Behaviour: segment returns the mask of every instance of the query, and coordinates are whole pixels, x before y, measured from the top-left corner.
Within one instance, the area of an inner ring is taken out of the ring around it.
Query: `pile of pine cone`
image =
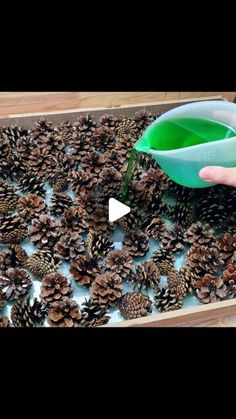
[[[93,327],[107,324],[115,308],[125,320],[148,315],[154,305],[159,312],[180,309],[187,294],[194,293],[203,304],[236,297],[236,193],[234,188],[219,186],[196,190],[179,186],[167,177],[155,161],[147,154],[138,154],[125,203],[131,207],[131,213],[114,223],[108,222],[108,201],[110,197],[121,199],[129,156],[135,143],[147,127],[159,116],[143,110],[135,114],[134,118],[123,116],[117,119],[112,115],[103,115],[98,121],[90,114],[80,116],[75,123],[63,122],[59,127],[42,118],[32,127],[0,127],[0,327],[32,327],[48,325],[54,327]],[[79,306],[73,294],[80,286],[88,289],[88,298]],[[120,228],[124,236],[121,249],[116,249],[112,239],[113,231]],[[178,271],[175,267],[175,257],[182,252],[186,252],[185,265]],[[35,279],[42,281],[39,298],[32,298]],[[63,263],[69,264],[71,279],[59,273]],[[28,255],[24,248],[29,241],[36,248],[32,255]],[[156,242],[156,251],[150,256],[149,249],[151,239]],[[124,286],[127,281],[133,288],[133,292],[125,293]],[[167,283],[165,287],[160,286],[161,276],[167,276]],[[50,201],[46,200],[50,186],[52,190]],[[13,303],[7,317],[8,303]]]

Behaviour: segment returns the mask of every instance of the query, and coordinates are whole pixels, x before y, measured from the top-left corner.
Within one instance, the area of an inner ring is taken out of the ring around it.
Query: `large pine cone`
[[[95,280],[92,284],[91,289],[91,295],[94,301],[101,305],[101,307],[107,308],[110,307],[115,306],[121,297],[123,288],[122,285],[122,280],[120,276],[115,273],[107,272],[108,273],[101,274],[96,276]]]
[[[154,120],[154,117],[151,112],[144,110],[142,110],[135,113],[135,115],[134,120],[141,134]]]
[[[81,317],[80,308],[76,301],[72,300],[67,297],[63,297],[62,300],[51,303],[50,307],[48,311],[48,322],[50,326],[55,327],[81,327]]]
[[[130,255],[126,250],[121,250],[117,249],[108,253],[108,254],[105,260],[105,267],[113,272],[115,272],[124,279],[127,279],[132,269],[134,264],[133,259]]]
[[[82,115],[78,118],[77,122],[74,125],[77,130],[82,138],[86,137],[90,137],[94,132],[96,128],[97,124],[94,119],[94,116],[88,113],[87,115]]]
[[[20,216],[24,219],[28,221],[33,219],[34,218],[38,218],[42,213],[46,213],[47,211],[46,205],[43,198],[41,196],[34,194],[28,194],[30,195],[20,197],[17,205],[17,209]]]
[[[70,261],[68,260],[73,260],[75,259],[85,251],[84,241],[78,232],[71,232],[69,233],[64,235],[60,237],[60,239],[56,244],[54,248],[56,254],[60,259]]]
[[[78,171],[72,170],[69,175],[68,180],[69,183],[72,190],[73,191],[78,195],[82,192],[90,193],[89,192],[94,188],[97,183],[97,179],[94,175],[87,171],[83,170]]]
[[[131,230],[125,235],[123,243],[123,249],[128,251],[131,256],[136,257],[140,257],[145,256],[149,249],[149,240],[148,236],[144,233],[138,231],[132,230]]]
[[[29,275],[25,270],[18,268],[9,268],[5,271],[0,271],[0,288],[2,291],[3,295],[6,300],[15,300],[25,295],[29,292],[30,287],[32,286],[32,282]]]
[[[13,306],[11,310],[11,319],[14,327],[37,327],[35,326],[40,325],[44,322],[47,310],[44,304],[40,302],[35,298],[32,305],[30,302],[29,296],[27,299],[17,301]]]
[[[59,236],[59,227],[55,219],[50,217],[47,215],[41,214],[39,217],[32,220],[32,227],[30,233],[30,238],[31,242],[39,248],[48,247],[52,247],[55,243]]]
[[[61,221],[61,233],[64,234],[76,231],[76,232],[81,233],[85,231],[88,227],[87,223],[85,220],[85,211],[80,207],[70,207],[69,209],[64,212],[63,217]]]
[[[168,275],[169,271],[172,271],[174,268],[174,260],[171,251],[163,248],[161,248],[154,252],[152,259],[158,268],[160,272],[161,275]]]
[[[214,242],[215,241],[214,230],[210,225],[211,224],[206,224],[199,221],[190,226],[186,232],[185,231],[184,237],[185,241],[191,245],[194,245],[195,247],[203,245],[208,245],[208,246]]]
[[[157,288],[157,289],[154,296],[154,304],[157,309],[162,312],[170,311],[180,309],[183,303],[183,299],[178,299],[178,296],[168,288]]]
[[[18,176],[17,181],[19,188],[22,192],[26,192],[36,194],[41,196],[45,196],[44,182],[36,173],[31,171],[27,171],[19,177]]]
[[[166,228],[164,221],[157,217],[158,218],[153,218],[149,224],[147,226],[145,230],[145,233],[151,238],[156,239],[154,240],[159,240],[164,232]]]
[[[94,281],[96,276],[101,273],[101,267],[98,263],[96,259],[88,257],[89,256],[80,256],[75,260],[73,261],[70,268],[70,272],[77,283],[82,286],[90,286],[93,281]]]
[[[168,287],[171,293],[176,294],[178,300],[182,300],[186,295],[188,287],[184,276],[181,275],[175,270],[168,272],[167,283]]]
[[[190,226],[193,222],[195,217],[195,210],[193,205],[191,204],[186,204],[178,203],[174,205],[168,205],[167,208],[166,215],[174,222],[184,227],[186,227]]]
[[[234,250],[235,252],[236,244],[236,234],[230,234],[228,231],[220,236],[216,242],[216,246],[219,251],[221,256],[223,260],[226,260],[232,257]]]
[[[119,309],[121,314],[124,319],[128,320],[142,317],[147,315],[147,314],[152,312],[151,304],[152,305],[150,298],[146,296],[140,292],[134,292],[132,293],[126,293],[121,299],[119,305]]]
[[[161,247],[172,252],[176,252],[181,251],[183,250],[185,245],[183,235],[184,237],[184,230],[182,226],[177,224],[174,227],[166,229],[162,234],[160,243]]]
[[[54,190],[54,192],[51,199],[52,207],[51,205],[50,210],[51,214],[57,216],[61,216],[68,208],[72,206],[73,202],[72,200],[66,193],[62,192],[55,192]]]
[[[222,278],[213,275],[207,274],[205,274],[202,279],[196,282],[195,287],[194,287],[196,290],[196,294],[200,301],[206,304],[209,303],[213,303],[221,300],[226,297],[227,293],[227,287],[224,283]]]
[[[223,260],[222,260],[218,251],[216,248],[210,248],[205,246],[201,246],[197,247],[192,246],[189,250],[186,256],[186,264],[192,268],[194,268],[197,273],[203,272],[206,273],[213,273],[217,272],[223,263]]]
[[[54,258],[49,250],[40,250],[29,256],[25,264],[25,267],[33,274],[38,277],[42,278],[48,274],[52,273],[56,271],[59,265]]]
[[[54,301],[58,301],[62,299],[63,297],[68,296],[70,295],[72,291],[72,287],[70,283],[68,281],[66,277],[57,272],[46,275],[42,281],[40,297],[41,298],[43,302],[51,304]]]
[[[108,235],[101,235],[96,232],[91,230],[88,235],[86,240],[87,250],[89,255],[94,258],[101,257],[105,257],[114,247],[113,242],[111,242],[107,236]]]
[[[101,152],[104,152],[110,149],[114,148],[115,142],[115,137],[114,130],[109,128],[109,127],[103,125],[95,129],[94,133],[92,138],[95,149]]]
[[[0,242],[5,243],[18,243],[28,236],[28,232],[27,224],[26,224],[23,219],[16,215],[9,215],[11,216],[5,215],[7,216],[2,217],[0,221]]]

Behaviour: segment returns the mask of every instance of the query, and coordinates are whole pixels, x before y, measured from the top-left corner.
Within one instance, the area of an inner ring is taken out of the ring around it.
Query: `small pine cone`
[[[0,316],[0,328],[5,328],[10,327],[10,321],[8,317],[6,316]]]
[[[121,156],[127,158],[133,148],[134,145],[137,140],[137,137],[134,137],[129,134],[125,134],[121,136],[116,143],[115,147],[116,153],[117,151],[120,155]]]
[[[0,288],[2,291],[3,295],[6,300],[15,300],[25,295],[29,292],[30,287],[32,286],[32,282],[29,275],[25,270],[18,268],[9,268],[5,271],[0,271]]]
[[[19,197],[15,192],[13,187],[6,183],[2,183],[1,185],[0,183],[0,214],[6,214],[11,211],[13,211],[16,207]]]
[[[125,217],[121,217],[118,221],[117,219],[117,223],[122,230],[127,233],[131,230],[133,230],[140,229],[142,226],[142,215],[137,207],[133,204],[131,204],[132,206],[131,210]]]
[[[159,283],[160,279],[160,272],[158,268],[154,262],[152,261],[146,261],[135,267],[137,268],[134,275],[132,275],[132,282],[134,282],[134,289],[139,291],[142,290],[148,290],[151,288],[156,288]]]
[[[86,286],[89,287],[95,279],[96,276],[101,273],[101,265],[98,264],[97,259],[89,257],[90,256],[80,256],[75,260],[73,261],[70,268],[70,272],[77,283],[82,286]]]
[[[142,172],[144,171],[146,172],[150,169],[158,169],[159,167],[159,166],[156,160],[150,155],[146,153],[143,153],[139,152],[137,156],[138,165],[143,169]]]
[[[157,288],[157,289],[154,296],[154,304],[157,309],[161,312],[164,312],[176,310],[180,309],[183,303],[183,299],[179,300],[176,294],[171,292],[169,288]]]
[[[222,278],[213,275],[207,274],[206,274],[198,281],[197,281],[194,288],[196,289],[196,294],[199,300],[205,304],[209,303],[213,303],[221,300],[226,297],[227,293],[227,287],[224,283]]]
[[[121,314],[124,319],[128,320],[143,317],[147,315],[152,312],[152,306],[151,308],[152,303],[150,299],[146,296],[140,292],[133,292],[131,293],[126,293],[121,299],[119,305],[119,309]]]
[[[100,173],[104,166],[105,162],[104,156],[95,151],[94,151],[87,153],[87,154],[83,159],[81,162],[81,166],[82,170],[89,172],[95,176],[96,177],[98,177],[99,173]]]
[[[60,259],[68,261],[72,260],[77,259],[78,256],[85,251],[84,241],[80,235],[76,232],[71,232],[69,233],[64,235],[60,237],[60,239],[56,244],[54,248],[56,254],[59,258]]]
[[[51,304],[52,302],[61,300],[63,297],[68,296],[70,295],[72,291],[72,287],[70,283],[68,281],[66,277],[57,272],[46,275],[43,279],[41,287],[40,297],[45,304]]]
[[[84,300],[86,301],[82,303],[83,308],[82,306],[81,313],[82,315],[81,326],[86,327],[95,327],[100,326],[106,324],[110,320],[110,316],[106,316],[107,312],[104,308],[101,308],[99,304],[94,302],[92,299],[87,300],[87,299]]]
[[[214,230],[215,229],[211,228],[210,224],[203,224],[202,222],[198,221],[197,222],[191,225],[186,232],[185,231],[184,238],[185,242],[196,247],[198,246],[205,245],[209,246],[215,241]]]
[[[186,264],[192,268],[194,268],[197,273],[212,273],[212,274],[218,271],[220,267],[223,263],[223,261],[219,254],[218,250],[215,248],[211,248],[204,246],[200,246],[196,247],[192,246],[189,250],[186,256]]]
[[[231,261],[229,261],[226,268],[222,271],[222,276],[224,283],[228,284],[230,280],[236,281],[236,265],[235,261],[233,264]]]
[[[76,198],[74,202],[74,206],[78,206],[83,208],[86,211],[84,212],[89,214],[91,213],[96,209],[97,205],[97,198],[96,194],[91,192],[91,193],[88,194],[84,191]]]
[[[47,212],[47,208],[43,198],[41,196],[34,194],[28,194],[30,195],[20,197],[17,206],[17,210],[20,216],[27,221],[29,221],[33,219],[34,218],[38,218],[42,213],[46,213]]]
[[[145,256],[149,249],[149,240],[148,236],[144,233],[138,231],[132,230],[131,230],[125,235],[123,243],[123,249],[128,251],[131,256],[136,257],[140,257]]]
[[[228,231],[220,236],[216,242],[216,248],[218,249],[223,260],[226,260],[232,257],[234,250],[235,252],[236,244],[236,234],[230,234]]]
[[[110,167],[111,168],[105,168],[100,172],[99,176],[100,182],[99,182],[101,186],[105,186],[110,189],[114,191],[115,190],[119,190],[121,187],[122,178],[122,174],[117,170],[113,167],[114,168]]]
[[[185,279],[187,289],[189,293],[191,293],[197,281],[201,278],[200,274],[197,274],[194,268],[189,267],[191,266],[187,266],[185,267],[181,267],[179,271],[179,276],[180,276]]]
[[[115,306],[121,297],[123,289],[122,284],[122,278],[115,273],[110,272],[106,272],[106,273],[98,275],[96,277],[92,284],[90,290],[92,299],[93,298],[94,302],[100,304],[101,307],[107,308]]]
[[[14,327],[35,327],[42,324],[44,322],[46,314],[47,314],[47,310],[44,304],[35,298],[32,305],[30,301],[29,297],[22,300],[18,300],[13,306],[11,310],[11,319]]]
[[[145,232],[149,237],[150,238],[157,240],[159,240],[164,232],[166,228],[164,221],[163,221],[158,217],[156,217],[151,220],[150,224],[148,224],[145,230]]]
[[[48,247],[53,247],[56,241],[59,237],[59,227],[54,218],[50,218],[49,216],[45,214],[41,214],[38,218],[34,218],[31,223],[32,227],[30,233],[30,238],[31,242],[39,248]]]
[[[105,126],[113,130],[114,130],[117,122],[117,118],[113,116],[115,115],[109,114],[104,114],[99,120],[99,124],[103,126]]]
[[[154,252],[154,253],[152,257],[153,262],[155,263],[159,270],[161,275],[168,275],[168,273],[174,269],[174,260],[172,254],[169,250],[162,248],[161,248]]]
[[[85,137],[82,138],[79,133],[74,133],[71,138],[69,144],[71,148],[70,153],[70,157],[76,164],[80,163],[87,154],[87,153],[93,149],[91,145],[91,142]]]
[[[87,192],[87,193],[94,188],[97,183],[97,179],[94,175],[87,171],[83,170],[78,171],[72,170],[69,175],[68,180],[69,183],[72,190],[73,191],[78,195],[82,192]]]
[[[97,125],[94,119],[94,116],[88,113],[87,115],[81,115],[78,119],[74,126],[82,138],[87,137],[91,137],[95,130],[97,126]]]
[[[126,158],[117,151],[119,150],[113,149],[104,153],[105,167],[107,168],[114,167],[118,170],[121,170],[126,160]]]
[[[236,280],[229,280],[229,282],[227,284],[227,298],[232,299],[236,297]]]
[[[190,226],[193,222],[195,217],[195,213],[194,206],[190,204],[186,204],[178,203],[174,205],[167,205],[167,209],[166,216],[168,217],[174,222],[184,227],[186,227]]]
[[[55,327],[80,327],[81,319],[80,306],[73,300],[67,297],[63,297],[62,300],[51,303],[50,307],[48,311],[48,322],[50,326]]]
[[[106,235],[102,235],[92,230],[89,233],[87,237],[86,244],[88,253],[90,257],[96,258],[100,256],[101,257],[105,257],[114,247],[113,243],[109,239]]]
[[[52,188],[53,188],[54,192],[61,192],[68,188],[68,184],[67,175],[64,174],[66,173],[59,171],[55,171],[57,172],[53,173],[49,180],[49,183]]]
[[[137,140],[139,135],[139,130],[137,127],[136,122],[132,119],[125,116],[123,116],[117,121],[116,128],[115,130],[118,137],[121,137],[125,135],[130,135]]]
[[[73,206],[69,208],[64,212],[63,217],[61,221],[61,234],[65,234],[73,232],[81,233],[85,231],[88,227],[88,225],[86,221],[85,220],[85,212],[81,207],[77,206]]]
[[[97,234],[107,234],[108,229],[109,230],[113,230],[115,228],[114,227],[113,223],[109,222],[108,219],[108,205],[104,206],[98,204],[97,206],[92,213],[88,214],[87,215],[86,220],[90,230],[96,231]]]
[[[180,275],[178,271],[174,270],[173,271],[169,271],[167,279],[167,284],[170,291],[172,293],[176,294],[178,300],[183,300],[186,295],[188,287],[185,279],[184,276]]]
[[[138,185],[139,189],[147,193],[157,195],[159,194],[167,188],[168,184],[168,182],[166,174],[160,169],[159,168],[155,169],[152,168],[147,171],[147,173],[143,175]]]
[[[126,250],[122,250],[117,249],[110,251],[106,257],[105,261],[105,265],[107,269],[113,272],[115,272],[124,279],[128,279],[127,278],[130,273],[132,269],[134,264],[133,259],[130,255]]]
[[[101,152],[104,152],[110,149],[114,148],[115,142],[115,137],[114,130],[113,130],[106,126],[103,125],[95,129],[94,133],[92,138],[95,149]]]
[[[28,236],[28,230],[27,225],[24,220],[17,215],[7,215],[3,217],[2,217],[0,221],[0,242],[5,243],[18,243]]]
[[[45,195],[44,183],[40,177],[35,173],[31,171],[28,171],[18,178],[17,181],[20,191],[25,192],[27,192],[43,196]]]
[[[11,244],[9,245],[8,246],[9,250],[8,257],[11,263],[11,267],[15,268],[16,267],[25,267],[26,262],[28,258],[28,256],[26,252],[20,245],[16,244]]]
[[[184,230],[182,226],[177,224],[173,227],[165,230],[161,236],[161,239],[160,244],[162,248],[169,250],[172,252],[176,252],[181,251],[183,250],[185,245],[184,240]]]
[[[55,259],[52,255],[50,251],[46,250],[40,250],[29,256],[25,264],[25,267],[33,274],[38,277],[42,278],[51,273],[56,272],[57,269],[59,265],[59,263],[57,263]]]
[[[51,199],[52,206],[51,204],[50,210],[51,214],[57,216],[61,216],[65,211],[66,210],[73,205],[73,202],[69,195],[63,192],[54,192]]]
[[[142,110],[135,113],[135,115],[134,120],[141,134],[142,133],[146,130],[146,129],[154,120],[154,116],[149,112],[145,110]]]

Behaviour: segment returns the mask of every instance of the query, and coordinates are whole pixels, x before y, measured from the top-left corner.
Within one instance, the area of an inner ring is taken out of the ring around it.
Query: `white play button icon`
[[[109,201],[109,221],[112,222],[113,222],[122,217],[130,212],[130,207],[113,198],[110,198]]]

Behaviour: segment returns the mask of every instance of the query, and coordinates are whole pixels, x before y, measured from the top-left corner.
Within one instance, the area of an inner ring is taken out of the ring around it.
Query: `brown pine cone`
[[[20,245],[16,244],[12,244],[8,245],[8,247],[9,250],[8,257],[9,258],[11,267],[15,268],[20,266],[24,267],[26,262],[28,258],[28,254],[26,252]]]
[[[92,138],[95,149],[101,152],[104,152],[110,149],[114,148],[115,142],[115,137],[114,130],[111,129],[107,126],[103,125],[95,129],[94,133]]]
[[[88,225],[90,230],[94,231],[98,234],[107,234],[107,232],[114,229],[114,224],[108,221],[109,220],[108,213],[108,205],[101,205],[99,203],[92,213],[88,214],[87,213],[86,221]]]
[[[8,268],[9,267],[11,267],[11,256],[9,252],[7,252],[0,250],[0,270],[4,270]]]
[[[29,275],[25,270],[18,268],[9,268],[5,271],[0,271],[0,288],[2,291],[3,295],[6,300],[14,300],[25,295],[29,292],[30,287],[32,286],[32,282]]]
[[[44,304],[35,298],[32,305],[29,298],[29,297],[22,300],[18,300],[13,306],[11,310],[11,319],[14,327],[35,327],[42,324],[44,322],[46,314],[47,314],[47,310]]]
[[[113,130],[115,129],[115,126],[117,122],[117,118],[113,116],[115,115],[109,114],[104,114],[99,120],[99,124],[103,126],[105,126]]]
[[[42,117],[37,121],[36,121],[32,129],[32,131],[35,135],[38,134],[46,134],[47,132],[49,133],[54,131],[54,128],[52,122],[47,120],[43,117]]]
[[[195,287],[197,296],[200,301],[206,304],[215,302],[220,301],[227,296],[227,287],[224,283],[222,278],[213,275],[207,274],[205,274],[202,279],[196,282]]]
[[[78,119],[74,126],[82,138],[87,137],[91,137],[95,130],[97,126],[97,124],[94,119],[94,116],[88,113],[87,115],[81,115]]]
[[[103,168],[105,163],[105,160],[104,156],[95,151],[94,151],[87,153],[87,154],[83,159],[81,162],[81,166],[82,170],[89,172],[91,174],[92,174],[96,177],[98,177],[99,174]]]
[[[175,226],[171,228],[165,229],[161,236],[160,244],[161,248],[163,248],[172,252],[176,252],[181,251],[183,250],[185,245],[184,240],[184,230],[182,226],[177,224]]]
[[[161,312],[165,312],[180,309],[183,303],[183,299],[179,300],[176,294],[172,292],[171,292],[169,288],[162,288],[162,289],[158,287],[155,293],[154,298],[154,304],[157,309]]]
[[[119,305],[119,309],[121,314],[124,319],[128,320],[143,317],[147,315],[152,312],[152,308],[151,307],[152,303],[150,299],[146,296],[140,292],[133,292],[131,293],[126,293],[121,299]]]
[[[53,188],[54,192],[61,192],[68,188],[68,183],[67,174],[66,174],[62,171],[55,171],[50,178],[49,181],[50,186]]]
[[[230,234],[228,231],[220,236],[216,242],[216,246],[219,251],[221,256],[223,260],[226,260],[232,257],[234,250],[235,252],[236,244],[236,234]]]
[[[135,113],[135,115],[134,120],[141,134],[142,133],[143,133],[150,124],[154,121],[154,117],[151,112],[144,110],[142,110]]]
[[[122,174],[117,170],[113,167],[114,168],[110,167],[111,168],[105,168],[100,172],[99,176],[100,182],[99,182],[101,186],[105,186],[106,187],[110,190],[114,191],[115,190],[119,190],[121,187],[122,178]]]
[[[82,303],[83,308],[82,306],[81,312],[82,316],[81,325],[83,327],[94,327],[101,326],[105,324],[110,320],[110,316],[106,316],[107,312],[104,308],[101,308],[99,304],[95,303],[94,303],[92,299],[87,300],[87,299],[84,300],[86,301]]]
[[[158,286],[160,279],[160,273],[158,268],[154,262],[152,261],[146,261],[135,267],[137,268],[136,269],[135,273],[132,277],[132,282],[134,282],[134,289],[137,289],[138,291],[143,290],[147,290],[151,288],[155,288]]]
[[[107,168],[114,167],[118,170],[121,170],[126,160],[126,158],[117,151],[119,150],[113,149],[110,150],[104,153],[105,167]]]
[[[13,215],[6,215],[0,219],[0,242],[5,243],[18,243],[28,236],[28,230],[27,225],[24,220],[17,215]]]
[[[80,308],[76,301],[72,300],[67,297],[63,297],[62,300],[51,303],[50,307],[48,311],[48,322],[50,326],[55,327],[81,327],[81,317]]]
[[[56,169],[57,162],[56,158],[52,155],[51,154],[50,150],[46,147],[41,149],[42,148],[36,147],[38,148],[33,148],[28,157],[27,163],[30,171],[34,172],[36,177],[37,176],[43,179],[47,179],[51,175],[52,171]]]
[[[129,134],[125,134],[121,136],[116,143],[115,147],[116,153],[117,151],[120,155],[121,156],[127,159],[134,145],[137,140],[137,137],[134,137]]]
[[[132,230],[130,230],[125,236],[123,242],[123,249],[128,251],[131,256],[136,257],[140,257],[145,256],[149,249],[149,240],[148,236],[144,233],[138,231]]]
[[[88,287],[92,284],[95,279],[96,276],[101,273],[101,265],[99,265],[97,259],[86,256],[80,256],[75,260],[73,261],[70,267],[70,272],[77,283],[82,286],[86,286]]]
[[[86,214],[84,210],[80,207],[76,206],[77,207],[73,206],[69,208],[64,212],[63,217],[61,221],[61,234],[65,234],[73,232],[81,233],[85,231],[88,227],[88,225],[85,219]]]
[[[132,119],[126,116],[122,116],[117,122],[115,130],[118,137],[121,137],[125,135],[130,135],[137,140],[139,135],[139,131],[137,127],[136,122]]]
[[[229,283],[230,280],[236,281],[236,263],[234,262],[229,261],[226,267],[222,272],[222,276],[223,280],[226,284]]]
[[[0,328],[3,328],[10,327],[10,321],[8,317],[6,316],[0,316]]]
[[[106,257],[105,261],[105,265],[107,269],[113,271],[111,272],[115,272],[124,279],[127,279],[134,265],[133,259],[130,255],[126,250],[120,250],[117,249],[110,251]]]
[[[167,207],[166,216],[169,218],[174,222],[184,227],[188,227],[193,223],[195,216],[195,210],[193,205],[184,203],[185,204],[179,203],[174,204],[176,205],[167,205]]]
[[[193,193],[194,193],[192,188],[185,187],[178,184],[173,181],[174,180],[168,179],[168,187],[165,192],[165,194],[174,198],[178,201],[183,202],[188,202],[191,200]]]
[[[215,241],[214,230],[215,229],[211,228],[210,224],[205,224],[199,221],[197,221],[197,222],[191,225],[186,232],[185,231],[184,238],[185,242],[195,246],[195,247],[203,245],[208,245],[208,246],[214,242]]]
[[[178,300],[183,300],[186,295],[188,287],[184,276],[179,274],[180,273],[175,270],[171,271],[169,271],[167,279],[167,284],[169,289],[171,293],[176,294]]]
[[[42,278],[48,274],[55,272],[56,272],[57,268],[58,268],[59,264],[52,255],[50,251],[46,250],[40,250],[29,256],[25,264],[25,267],[33,274],[38,277]]]
[[[47,212],[47,208],[43,198],[41,196],[34,194],[28,194],[30,195],[20,197],[17,206],[17,210],[20,216],[24,219],[28,221],[33,219],[34,218],[38,218],[42,213],[46,213]]]
[[[40,298],[47,304],[51,304],[52,302],[61,300],[63,297],[68,296],[70,295],[72,291],[72,287],[65,276],[62,275],[58,272],[57,272],[46,275],[43,279],[41,287]]]
[[[139,189],[147,193],[157,195],[166,189],[168,185],[167,177],[163,170],[159,169],[160,168],[154,169],[152,168],[147,171],[147,173],[143,175],[138,185]]]
[[[121,297],[123,289],[122,284],[122,278],[115,273],[107,272],[106,273],[97,275],[90,288],[91,296],[93,298],[94,302],[100,304],[101,307],[107,308],[115,306]]]
[[[184,279],[186,283],[187,291],[191,293],[197,281],[201,278],[200,274],[197,274],[194,268],[189,267],[191,266],[187,266],[185,267],[181,267],[179,271],[179,275],[184,278]]]
[[[51,199],[51,204],[50,210],[51,214],[57,216],[61,216],[65,211],[66,210],[73,205],[73,202],[69,195],[63,192],[55,192],[54,190],[54,192]]]
[[[30,241],[39,248],[48,247],[53,247],[60,234],[59,229],[59,227],[54,218],[52,218],[45,214],[41,214],[38,218],[34,218],[31,223],[32,227],[30,233]]]
[[[16,207],[19,197],[15,192],[13,187],[6,183],[2,182],[0,185],[0,214],[6,214],[11,211],[13,211]]]
[[[131,211],[124,217],[121,217],[118,221],[117,219],[117,223],[122,230],[127,233],[131,230],[133,230],[140,229],[142,226],[142,215],[139,210],[132,202],[131,206],[132,205]]]
[[[22,175],[17,179],[17,183],[19,187],[20,191],[25,192],[36,194],[41,196],[45,196],[44,182],[36,173],[31,171],[28,171]]]
[[[60,239],[56,244],[54,247],[55,252],[59,259],[70,261],[71,260],[77,259],[78,256],[85,251],[84,241],[80,235],[76,232],[71,232],[69,233],[64,235],[60,237]]]
[[[92,230],[90,230],[87,237],[86,244],[87,249],[89,256],[94,258],[101,257],[105,257],[114,247],[113,242],[110,241],[106,234],[104,235],[98,233]]]
[[[196,247],[192,246],[189,250],[186,256],[186,264],[192,268],[194,268],[197,273],[203,272],[204,273],[214,273],[218,271],[220,267],[223,263],[223,261],[219,254],[218,250],[215,248],[210,248],[206,246],[200,246]]]
[[[77,206],[81,207],[85,210],[85,214],[87,213],[89,214],[93,212],[96,209],[97,205],[97,198],[96,194],[91,192],[92,193],[87,194],[84,190],[84,192],[81,192],[79,196],[75,198],[74,204],[75,208]]]
[[[70,151],[70,155],[74,162],[79,163],[80,163],[87,154],[87,153],[93,149],[93,148],[89,138],[89,140],[85,137],[82,138],[76,131],[72,136],[70,140],[69,144],[71,148]]]
[[[154,253],[152,257],[153,262],[155,263],[159,270],[161,275],[168,275],[169,271],[172,271],[174,268],[174,260],[172,254],[169,250],[162,248],[161,248],[154,252]]]
[[[164,232],[166,228],[164,221],[163,221],[158,217],[154,218],[153,218],[149,224],[147,226],[145,230],[145,233],[151,238],[157,240],[159,240]]]
[[[73,170],[69,173],[68,180],[71,189],[78,195],[82,192],[90,193],[88,192],[92,190],[94,190],[93,189],[97,183],[97,180],[93,173],[83,170],[77,171]]]

